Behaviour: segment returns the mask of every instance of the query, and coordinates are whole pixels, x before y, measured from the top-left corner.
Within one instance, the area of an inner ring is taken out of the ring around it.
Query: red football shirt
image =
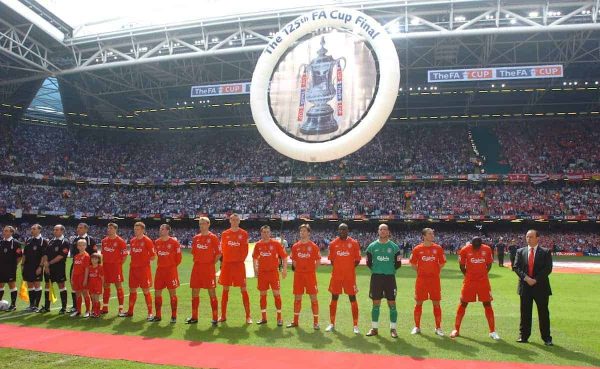
[[[219,240],[217,236],[210,231],[208,235],[197,234],[193,237],[192,244],[192,251],[193,259],[194,263],[215,263],[217,255],[220,254],[219,245]]]
[[[303,243],[299,241],[292,246],[291,258],[295,263],[295,272],[304,273],[315,273],[316,269],[315,261],[320,261],[321,257],[320,252],[318,246],[314,242],[310,241]]]
[[[477,251],[470,243],[462,248],[459,253],[459,263],[466,267],[465,281],[479,281],[488,279],[488,273],[487,266],[493,263],[492,249],[488,245],[482,244]]]
[[[442,247],[434,243],[429,246],[425,246],[422,244],[417,245],[413,250],[410,260],[410,263],[417,266],[417,277],[439,277],[441,269],[441,265],[445,263],[446,259],[444,251]]]
[[[88,253],[84,251],[77,254],[74,258],[73,274],[76,275],[84,274],[86,269],[86,268],[90,266],[90,257]]]
[[[254,260],[258,260],[258,272],[267,272],[277,270],[279,265],[279,258],[283,259],[287,258],[287,254],[283,248],[281,243],[273,239],[272,239],[267,242],[262,241],[258,241],[255,245],[252,256]]]
[[[359,242],[349,237],[343,240],[338,237],[331,242],[329,246],[329,254],[328,259],[332,261],[333,267],[332,276],[337,277],[349,275],[355,275],[355,264],[361,260],[360,247]]]
[[[248,233],[241,228],[234,232],[230,229],[228,229],[221,234],[221,251],[223,255],[223,262],[244,262],[248,254]]]
[[[156,250],[157,258],[157,267],[160,268],[177,267],[181,263],[182,257],[180,245],[178,241],[174,237],[170,237],[166,240],[158,239],[154,241]]]
[[[104,263],[122,263],[122,262],[127,254],[127,246],[125,240],[118,236],[114,238],[106,237],[101,241],[101,246],[102,258]]]
[[[141,239],[135,237],[130,240],[130,254],[131,256],[130,267],[139,267],[148,266],[150,263],[150,259],[155,255],[154,244],[152,240],[148,236],[144,235]]]

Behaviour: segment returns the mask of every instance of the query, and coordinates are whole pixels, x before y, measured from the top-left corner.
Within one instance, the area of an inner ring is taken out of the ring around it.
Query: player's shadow
[[[537,356],[538,354],[532,351],[527,349],[524,345],[520,344],[512,344],[508,342],[503,340],[495,341],[491,341],[478,339],[474,339],[467,336],[461,336],[455,340],[459,341],[463,340],[471,342],[475,344],[485,346],[487,349],[496,351],[503,354],[507,356],[516,356],[521,359],[526,360],[533,360],[532,356]]]
[[[145,320],[132,320],[132,318],[117,318],[121,321],[113,326],[113,331],[118,334],[130,334],[133,332],[139,332],[141,333],[143,328],[147,325],[154,324]]]
[[[555,345],[550,347],[544,345],[540,343],[529,343],[539,349],[549,353],[572,361],[576,361],[588,364],[595,367],[600,367],[600,359],[597,357],[593,357],[581,352],[575,352],[565,348],[559,345]]]
[[[260,325],[254,333],[255,336],[263,338],[265,341],[270,343],[275,342],[280,342],[285,339],[289,338],[293,336],[292,332],[284,327],[270,326],[266,325]]]
[[[241,341],[244,341],[249,338],[250,334],[249,334],[248,330],[250,326],[246,324],[242,326],[235,326],[237,327],[228,326],[227,323],[224,323],[214,330],[214,335],[222,339],[226,339],[228,343],[237,343]]]
[[[444,350],[451,351],[460,352],[466,354],[473,355],[480,350],[476,347],[471,345],[467,345],[462,342],[456,339],[452,339],[446,336],[444,337],[432,336],[425,334],[420,334],[415,337],[426,340],[432,343],[439,348]]]
[[[396,338],[398,339],[380,339],[380,341],[386,349],[390,352],[405,356],[409,356],[415,359],[420,359],[428,356],[429,351],[419,346],[415,346],[410,342],[401,337]]]
[[[174,330],[175,324],[171,324],[168,319],[160,322],[149,322],[146,329],[140,333],[144,338],[142,339],[147,339],[163,337],[170,337]]]
[[[210,342],[215,341],[220,338],[218,326],[213,326],[210,324],[205,328],[203,322],[199,322],[198,324],[186,325],[184,329],[184,338],[190,342],[190,346],[196,346],[201,344],[204,342]]]
[[[379,351],[381,348],[381,346],[376,338],[374,339],[364,336],[364,334],[355,334],[351,336],[348,336],[336,330],[331,333],[327,333],[335,337],[343,346],[362,353],[370,353]]]
[[[319,349],[325,347],[333,342],[333,340],[325,336],[321,330],[316,330],[312,329],[308,331],[300,327],[295,328],[297,334],[298,340],[310,344],[313,348],[317,348]]]

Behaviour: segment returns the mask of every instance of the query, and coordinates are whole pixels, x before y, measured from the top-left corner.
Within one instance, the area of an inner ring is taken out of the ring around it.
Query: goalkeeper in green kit
[[[373,302],[372,313],[372,327],[367,334],[367,336],[374,336],[378,335],[378,324],[380,312],[381,299],[385,298],[388,304],[390,313],[390,333],[392,338],[398,338],[396,327],[397,317],[396,305],[395,301],[397,290],[395,275],[396,271],[401,265],[401,256],[399,247],[390,240],[390,232],[387,224],[381,224],[378,229],[379,239],[370,244],[367,249],[367,266],[371,269],[372,275],[371,275],[369,295]]]

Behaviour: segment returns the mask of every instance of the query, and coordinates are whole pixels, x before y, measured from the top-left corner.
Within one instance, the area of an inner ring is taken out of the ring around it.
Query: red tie
[[[534,259],[534,248],[530,248],[529,256],[528,261],[528,275],[531,277],[533,277]]]

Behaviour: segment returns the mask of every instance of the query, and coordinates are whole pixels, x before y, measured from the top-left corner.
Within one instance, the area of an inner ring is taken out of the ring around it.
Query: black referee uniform
[[[48,282],[48,280],[52,283],[63,284],[66,280],[66,260],[69,254],[70,244],[68,240],[64,237],[51,239],[45,253],[49,264],[58,256],[63,256],[59,261],[49,265],[49,269],[44,277]],[[67,293],[66,288],[60,291],[60,295],[62,307],[60,313],[65,313],[67,302]],[[45,303],[44,310],[49,312],[50,304],[49,291],[45,291]]]
[[[82,236],[76,236],[72,241],[70,247],[70,257],[73,258],[80,252],[77,248],[77,242],[82,239],[86,240],[86,252],[90,255],[98,251],[96,239],[90,236],[87,233]],[[72,300],[72,307],[71,312],[76,310],[76,292],[71,292]],[[70,267],[69,278],[71,281],[73,269],[73,260]]]
[[[23,256],[25,257],[22,268],[22,272],[23,280],[30,283],[37,282],[41,282],[43,278],[43,274],[41,268],[42,259],[45,253],[49,243],[47,239],[43,238],[41,235],[37,237],[32,237],[27,240],[23,252]],[[33,309],[38,307],[41,299],[41,287],[28,290],[29,294],[30,307]]]
[[[13,237],[9,237],[8,239],[2,239],[0,242],[0,284],[3,286],[0,289],[0,300],[2,300],[4,293],[3,285],[6,283],[13,284],[13,288],[11,290],[11,304],[8,311],[14,311],[17,297],[17,289],[15,285],[16,281],[16,273],[18,264],[22,256],[22,244]]]

